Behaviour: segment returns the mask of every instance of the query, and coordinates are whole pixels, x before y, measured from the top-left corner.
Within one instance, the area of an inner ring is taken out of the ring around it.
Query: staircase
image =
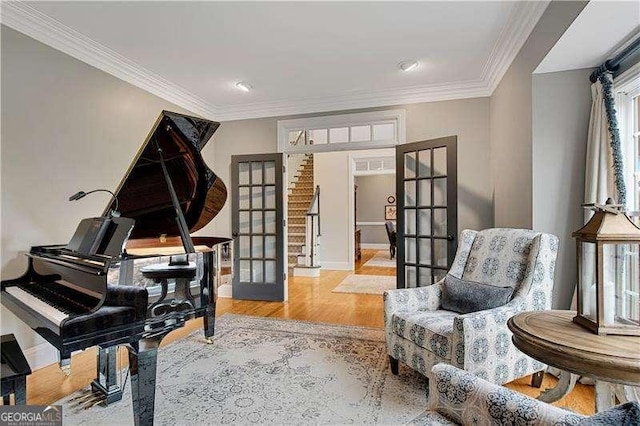
[[[288,264],[289,268],[295,267],[298,263],[298,256],[304,255],[306,214],[309,209],[315,191],[313,171],[313,154],[305,154],[304,158],[290,180],[288,199],[288,216],[287,220],[288,232]]]

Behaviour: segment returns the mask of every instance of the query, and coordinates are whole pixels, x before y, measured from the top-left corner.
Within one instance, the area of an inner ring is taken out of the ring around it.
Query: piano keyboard
[[[60,325],[62,321],[69,317],[69,314],[65,313],[58,309],[16,286],[10,286],[5,289],[5,291],[17,299],[55,324]]]

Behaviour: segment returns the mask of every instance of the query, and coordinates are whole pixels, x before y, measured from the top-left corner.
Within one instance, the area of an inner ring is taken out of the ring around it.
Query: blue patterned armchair
[[[577,425],[586,420],[585,417],[528,397],[500,386],[486,382],[469,373],[445,364],[439,364],[432,368],[430,382],[428,410],[413,420],[410,424],[417,426],[490,424],[495,425]],[[624,417],[624,412],[618,412],[619,409],[609,413],[603,420]],[[615,421],[604,422],[594,424],[622,424]]]
[[[550,309],[555,263],[559,239],[553,235],[528,230],[495,228],[481,231],[465,230],[461,232],[458,249],[449,273],[459,279],[502,286],[514,286],[513,298],[506,304],[497,308],[465,314],[442,310],[440,300],[443,281],[427,287],[391,290],[384,293],[384,306],[386,341],[392,372],[397,375],[399,360],[426,376],[434,365],[442,362],[450,364],[496,384],[502,384],[545,369],[545,365],[523,354],[512,344],[511,334],[505,322],[512,316],[523,311]],[[540,386],[542,375],[535,374],[532,386]]]

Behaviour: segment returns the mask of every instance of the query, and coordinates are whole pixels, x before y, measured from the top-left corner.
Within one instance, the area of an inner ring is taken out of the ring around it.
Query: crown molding
[[[539,1],[520,1],[515,4],[507,20],[507,24],[503,28],[482,71],[481,80],[485,82],[489,93],[492,94],[522,47],[526,41],[549,4],[551,0],[541,0]]]
[[[517,2],[491,51],[479,79],[448,83],[368,91],[354,91],[332,96],[231,105],[214,105],[192,93],[148,70],[140,65],[37,10],[21,1],[1,1],[0,20],[3,24],[146,91],[204,117],[221,121],[292,115],[387,106],[491,96],[495,89],[538,21],[550,0]]]
[[[333,96],[308,98],[301,100],[288,100],[232,105],[221,107],[217,116],[218,121],[227,121],[254,118],[283,116],[332,111],[337,111],[428,102],[481,97],[489,96],[484,83],[478,80],[453,83],[408,87],[397,89],[393,89],[366,91],[354,91]]]
[[[62,52],[168,101],[180,106],[192,112],[208,118],[215,116],[217,112],[215,107],[196,95],[146,69],[140,65],[73,29],[46,15],[22,1],[2,1],[0,7],[0,19],[1,23]]]

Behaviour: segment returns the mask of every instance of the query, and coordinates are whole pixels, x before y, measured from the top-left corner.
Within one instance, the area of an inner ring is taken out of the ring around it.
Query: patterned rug
[[[426,405],[426,379],[409,369],[401,368],[399,376],[393,376],[388,366],[383,330],[377,329],[262,318],[227,314],[217,319],[214,343],[208,346],[202,342],[201,331],[159,349],[155,412],[155,425],[194,424],[405,424],[424,412]],[[97,406],[87,410],[74,410],[67,405],[72,396],[62,401],[65,425],[133,424],[129,382],[122,400],[108,407]]]
[[[362,275],[351,274],[341,281],[341,283],[331,291],[333,292],[344,293],[356,293],[375,294],[382,295],[387,290],[396,289],[396,276]]]
[[[386,251],[380,251],[376,252],[374,256],[366,262],[363,266],[380,267],[396,268],[396,259],[390,259],[390,254],[388,250]]]

